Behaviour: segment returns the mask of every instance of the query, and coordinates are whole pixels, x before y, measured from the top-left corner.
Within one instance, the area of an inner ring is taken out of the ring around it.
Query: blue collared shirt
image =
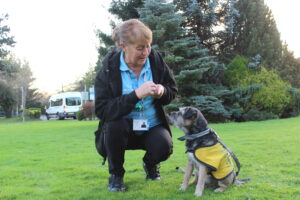
[[[137,78],[136,74],[128,67],[124,59],[124,53],[122,50],[120,57],[120,66],[122,81],[122,94],[128,94],[135,90],[139,87],[145,82],[149,81],[153,81],[152,72],[151,70],[149,58],[146,59],[146,62],[140,74],[139,78]],[[135,109],[130,113],[123,118],[129,118],[136,119],[141,118],[146,119],[148,120],[149,128],[153,127],[159,124],[160,124],[160,122],[157,116],[154,104],[154,99],[152,96],[148,96],[142,100],[137,103]],[[143,108],[142,111],[139,109],[139,105],[142,105]]]

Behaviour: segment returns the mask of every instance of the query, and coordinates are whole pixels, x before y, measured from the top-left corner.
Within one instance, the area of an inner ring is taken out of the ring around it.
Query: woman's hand
[[[157,85],[151,81],[146,81],[148,82],[143,83],[140,87],[135,90],[136,94],[139,99],[143,99],[148,96],[154,96],[156,93],[157,89]]]

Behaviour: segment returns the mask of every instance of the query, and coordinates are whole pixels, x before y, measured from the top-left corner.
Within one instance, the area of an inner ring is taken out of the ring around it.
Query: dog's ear
[[[204,130],[208,128],[207,125],[208,127],[208,123],[207,121],[201,112],[199,112],[197,121],[196,123],[197,127],[198,127],[202,130]]]
[[[198,114],[197,110],[189,107],[187,107],[183,115],[183,118],[186,119],[193,119],[197,118],[197,114]]]

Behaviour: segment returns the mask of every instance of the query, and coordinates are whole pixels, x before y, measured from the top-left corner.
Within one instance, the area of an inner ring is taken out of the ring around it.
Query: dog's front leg
[[[203,191],[205,186],[205,181],[207,177],[207,171],[208,173],[207,167],[201,164],[199,164],[198,181],[196,186],[195,195],[199,197],[202,196]]]
[[[192,161],[188,160],[184,176],[183,184],[182,182],[180,189],[181,190],[185,191],[187,189],[189,182],[191,176],[194,168]]]

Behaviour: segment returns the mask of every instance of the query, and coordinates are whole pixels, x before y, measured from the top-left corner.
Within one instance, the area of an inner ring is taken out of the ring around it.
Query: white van
[[[82,105],[82,96],[80,92],[68,92],[64,93],[61,93],[51,96],[47,105],[46,114],[47,119],[54,118],[58,118],[61,120],[65,119],[67,117],[71,117],[75,119],[76,119],[76,115],[79,110],[81,109]]]

